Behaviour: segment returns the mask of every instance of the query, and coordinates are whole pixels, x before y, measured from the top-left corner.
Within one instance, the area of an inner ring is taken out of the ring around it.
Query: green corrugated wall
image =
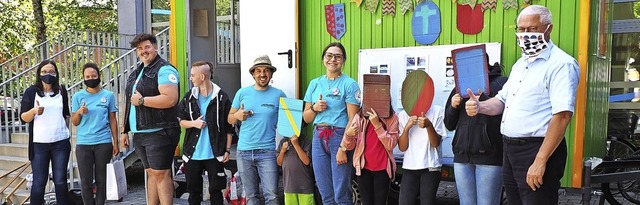
[[[396,16],[381,16],[381,4],[375,13],[364,10],[364,3],[359,7],[347,0],[299,0],[300,68],[300,96],[303,96],[311,79],[324,74],[325,70],[322,64],[321,53],[325,45],[336,40],[327,33],[325,23],[324,6],[328,4],[345,3],[346,23],[346,32],[340,41],[346,46],[348,59],[344,68],[344,73],[355,79],[357,73],[358,49],[381,48],[422,46],[415,42],[411,34],[411,11],[403,15],[399,11],[399,4]],[[502,57],[501,61],[505,67],[505,74],[509,73],[514,62],[520,55],[515,39],[515,20],[519,11],[514,9],[504,10],[502,4],[503,0],[498,0],[498,5],[495,12],[489,10],[484,13],[484,28],[481,33],[474,35],[466,35],[459,32],[456,27],[456,5],[450,0],[432,0],[441,10],[442,32],[434,45],[492,42],[502,42]],[[552,32],[552,41],[570,55],[576,56],[578,49],[578,38],[579,2],[575,0],[532,0],[533,4],[543,5],[549,8],[553,15],[554,28]],[[569,150],[568,162],[571,162],[573,155],[573,131],[566,134]],[[568,164],[563,181],[563,186],[568,186],[571,175]],[[381,19],[381,25],[375,25],[376,19]],[[573,130],[573,122],[567,130]],[[523,5],[525,1],[519,0],[519,5]]]
[[[604,157],[606,150],[606,142],[608,115],[609,108],[608,104],[610,71],[611,66],[611,52],[607,52],[606,56],[602,57],[597,57],[597,37],[598,29],[596,25],[598,25],[598,5],[601,0],[591,0],[591,14],[590,25],[592,25],[590,29],[590,38],[589,40],[587,86],[587,106],[585,130],[584,157],[587,158],[595,156],[598,157]],[[606,39],[607,43],[607,51],[611,51],[611,33],[609,32]],[[608,12],[608,19],[611,20],[613,12]],[[609,3],[609,11],[613,11],[612,3]]]

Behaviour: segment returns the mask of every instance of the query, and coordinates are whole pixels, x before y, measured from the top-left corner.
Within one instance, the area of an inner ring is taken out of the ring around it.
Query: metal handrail
[[[27,55],[29,52],[33,52],[38,50],[42,51],[40,47],[46,46],[45,45],[54,43],[55,42],[61,42],[60,37],[69,35],[71,33],[75,33],[77,32],[65,31],[48,40],[47,41],[41,42],[29,49],[11,58],[4,62],[0,63],[0,67],[5,66],[5,65],[10,63],[15,60],[21,56]],[[116,33],[96,32],[92,32],[92,34],[98,33],[99,34],[118,34]]]
[[[106,46],[101,46],[82,44],[74,44],[71,46],[66,48],[50,57],[49,57],[45,59],[50,60],[62,55],[63,54],[67,51],[72,49],[76,47],[83,47],[102,48],[122,49],[127,49],[125,48]],[[31,67],[6,80],[1,83],[0,84],[0,88],[8,83],[9,83],[17,78],[21,77],[28,72],[29,72],[39,66],[35,65]]]

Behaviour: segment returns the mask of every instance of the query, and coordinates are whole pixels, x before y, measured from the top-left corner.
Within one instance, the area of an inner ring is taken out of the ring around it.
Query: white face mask
[[[540,33],[540,32],[516,32],[518,46],[522,49],[523,55],[529,57],[534,57],[536,56],[549,47],[548,43],[545,39],[544,35],[550,26],[548,25],[544,32]]]

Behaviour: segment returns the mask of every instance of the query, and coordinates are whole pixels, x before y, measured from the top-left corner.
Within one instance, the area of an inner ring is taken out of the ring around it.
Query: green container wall
[[[591,0],[590,36],[589,40],[587,84],[587,107],[585,128],[584,155],[585,159],[592,157],[603,157],[606,152],[606,137],[607,133],[606,126],[608,122],[608,104],[610,71],[611,67],[611,52],[607,52],[606,56],[602,57],[597,57],[597,51],[598,15],[599,17],[598,5],[600,0]],[[609,28],[606,40],[607,42],[607,51],[611,51],[611,34]],[[609,12],[608,20],[611,21],[613,12]],[[612,3],[609,3],[609,11],[613,9]]]
[[[397,11],[396,16],[381,15],[381,4],[375,13],[364,10],[364,3],[359,7],[347,0],[299,0],[300,67],[300,96],[304,96],[307,87],[312,79],[325,74],[325,69],[322,64],[322,50],[328,43],[336,41],[327,33],[325,23],[324,6],[329,4],[344,3],[346,16],[346,32],[340,41],[346,48],[348,57],[343,72],[353,78],[357,79],[358,49],[423,46],[415,42],[411,34],[411,19],[413,12],[409,11],[403,16],[399,11],[399,5],[396,5]],[[512,9],[504,10],[502,0],[498,0],[498,5],[495,12],[489,10],[484,13],[484,29],[477,35],[466,35],[459,32],[456,27],[456,5],[450,0],[432,0],[440,8],[442,30],[438,39],[433,45],[440,45],[491,42],[502,42],[502,57],[501,61],[505,67],[505,74],[509,73],[513,64],[521,56],[515,40],[516,17],[519,10]],[[578,48],[578,37],[579,2],[575,0],[532,0],[533,4],[544,5],[551,10],[553,17],[552,41],[570,55],[576,56]],[[566,135],[569,150],[568,163],[573,157],[574,123],[571,124]],[[563,186],[569,185],[571,173],[568,164],[563,181]],[[375,25],[376,19],[381,19],[381,25]],[[519,5],[523,5],[525,0],[519,0]]]

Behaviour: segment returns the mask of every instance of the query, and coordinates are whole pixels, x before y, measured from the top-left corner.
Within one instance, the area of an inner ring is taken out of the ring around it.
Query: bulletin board
[[[392,106],[396,112],[402,111],[402,105],[400,102],[400,90],[405,77],[408,73],[414,70],[425,70],[434,81],[435,92],[433,104],[436,105],[444,106],[451,91],[455,88],[453,65],[451,55],[451,50],[464,47],[478,45],[480,44],[457,44],[455,45],[427,46],[413,47],[371,49],[362,49],[359,51],[358,70],[358,80],[361,91],[363,88],[363,74],[385,74],[391,76],[391,90]],[[485,43],[487,53],[489,56],[489,62],[492,66],[496,61],[500,63],[501,47],[501,43]]]

